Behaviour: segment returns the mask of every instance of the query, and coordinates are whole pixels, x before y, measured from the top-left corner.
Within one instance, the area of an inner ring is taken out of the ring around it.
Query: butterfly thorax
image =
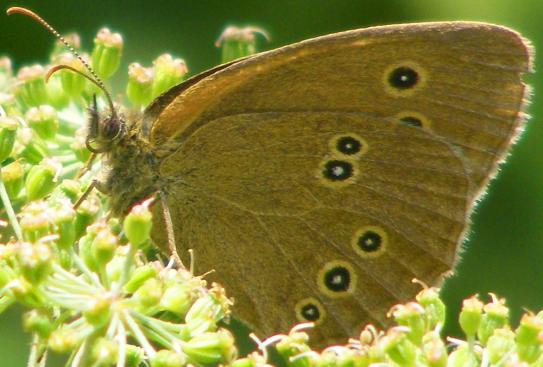
[[[111,149],[104,155],[104,168],[102,174],[100,189],[109,195],[111,210],[113,215],[122,215],[126,213],[133,204],[148,197],[153,193],[157,191],[158,174],[157,173],[157,159],[151,150],[148,142],[140,134],[136,125],[124,133],[122,137],[112,145]]]

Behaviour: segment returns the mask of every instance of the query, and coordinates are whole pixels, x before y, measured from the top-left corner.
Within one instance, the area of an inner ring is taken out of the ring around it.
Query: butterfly
[[[428,284],[437,284],[453,267],[468,227],[469,215],[523,127],[528,89],[521,77],[532,68],[530,44],[517,33],[501,26],[470,22],[439,22],[372,27],[323,36],[220,65],[193,77],[167,91],[148,106],[139,120],[125,121],[113,111],[105,119],[95,112],[88,142],[104,155],[108,175],[99,187],[109,195],[112,212],[122,216],[135,203],[158,191],[164,205],[154,205],[153,240],[166,251],[176,251],[184,262],[189,262],[188,249],[194,249],[196,274],[214,270],[209,279],[219,281],[236,301],[232,312],[262,336],[286,332],[297,322],[313,321],[312,338],[318,346],[355,336],[367,323],[384,324],[389,307],[412,298],[421,286],[411,283],[414,278]]]

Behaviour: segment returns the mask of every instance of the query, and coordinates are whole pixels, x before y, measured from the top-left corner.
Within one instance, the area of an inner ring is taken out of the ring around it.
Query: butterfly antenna
[[[48,72],[48,77],[54,72],[63,68],[65,69],[69,69],[78,73],[84,76],[92,82],[102,90],[106,96],[113,116],[117,116],[110,93],[107,90],[104,83],[98,76],[91,66],[81,56],[69,42],[54,28],[41,17],[32,11],[22,7],[9,7],[6,12],[8,16],[14,14],[20,14],[28,17],[40,24],[58,39],[81,63],[92,76],[89,76],[76,70],[76,69],[63,65],[58,66],[63,66],[62,68],[54,67],[52,72]]]

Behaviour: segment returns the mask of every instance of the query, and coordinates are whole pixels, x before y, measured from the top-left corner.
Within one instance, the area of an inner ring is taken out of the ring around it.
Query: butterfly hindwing
[[[219,118],[201,127],[180,145],[178,150],[162,163],[160,175],[169,178],[167,189],[180,256],[187,260],[187,249],[194,249],[198,274],[215,269],[211,277],[221,282],[236,300],[235,314],[263,335],[285,331],[296,322],[311,319],[317,312],[322,318],[315,334],[321,342],[351,335],[365,322],[383,322],[388,308],[413,296],[419,288],[410,282],[414,277],[433,284],[451,267],[466,224],[466,212],[469,207],[469,184],[462,162],[449,145],[423,130],[360,113],[293,112],[289,113],[254,113]],[[340,284],[349,276],[350,284]]]

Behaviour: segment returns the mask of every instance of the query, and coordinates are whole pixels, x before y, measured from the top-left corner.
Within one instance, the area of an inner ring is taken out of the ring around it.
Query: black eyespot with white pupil
[[[306,303],[308,304],[303,305],[300,310],[301,315],[305,320],[313,322],[318,321],[321,317],[321,313],[319,309],[316,304],[310,303]]]
[[[407,125],[415,127],[422,127],[423,125],[422,121],[418,118],[413,116],[407,116],[399,119],[402,124]]]
[[[348,291],[350,286],[351,280],[351,275],[349,271],[350,270],[343,266],[335,266],[327,271],[324,275],[324,283],[327,289],[333,292],[344,292]]]
[[[365,252],[373,252],[377,251],[381,248],[383,240],[380,234],[370,230],[368,230],[361,235],[358,239],[357,244],[360,249]]]
[[[343,181],[349,178],[353,175],[353,167],[351,163],[346,161],[340,160],[331,160],[326,162],[323,169],[323,175],[327,178],[332,181]]]
[[[341,153],[348,155],[352,155],[356,154],[360,152],[362,148],[362,142],[354,137],[350,136],[343,136],[338,139],[336,145],[336,149]]]
[[[414,69],[405,66],[401,66],[394,69],[390,74],[388,78],[388,81],[391,86],[397,89],[402,90],[409,89],[413,87],[418,83],[419,79],[419,75]]]

